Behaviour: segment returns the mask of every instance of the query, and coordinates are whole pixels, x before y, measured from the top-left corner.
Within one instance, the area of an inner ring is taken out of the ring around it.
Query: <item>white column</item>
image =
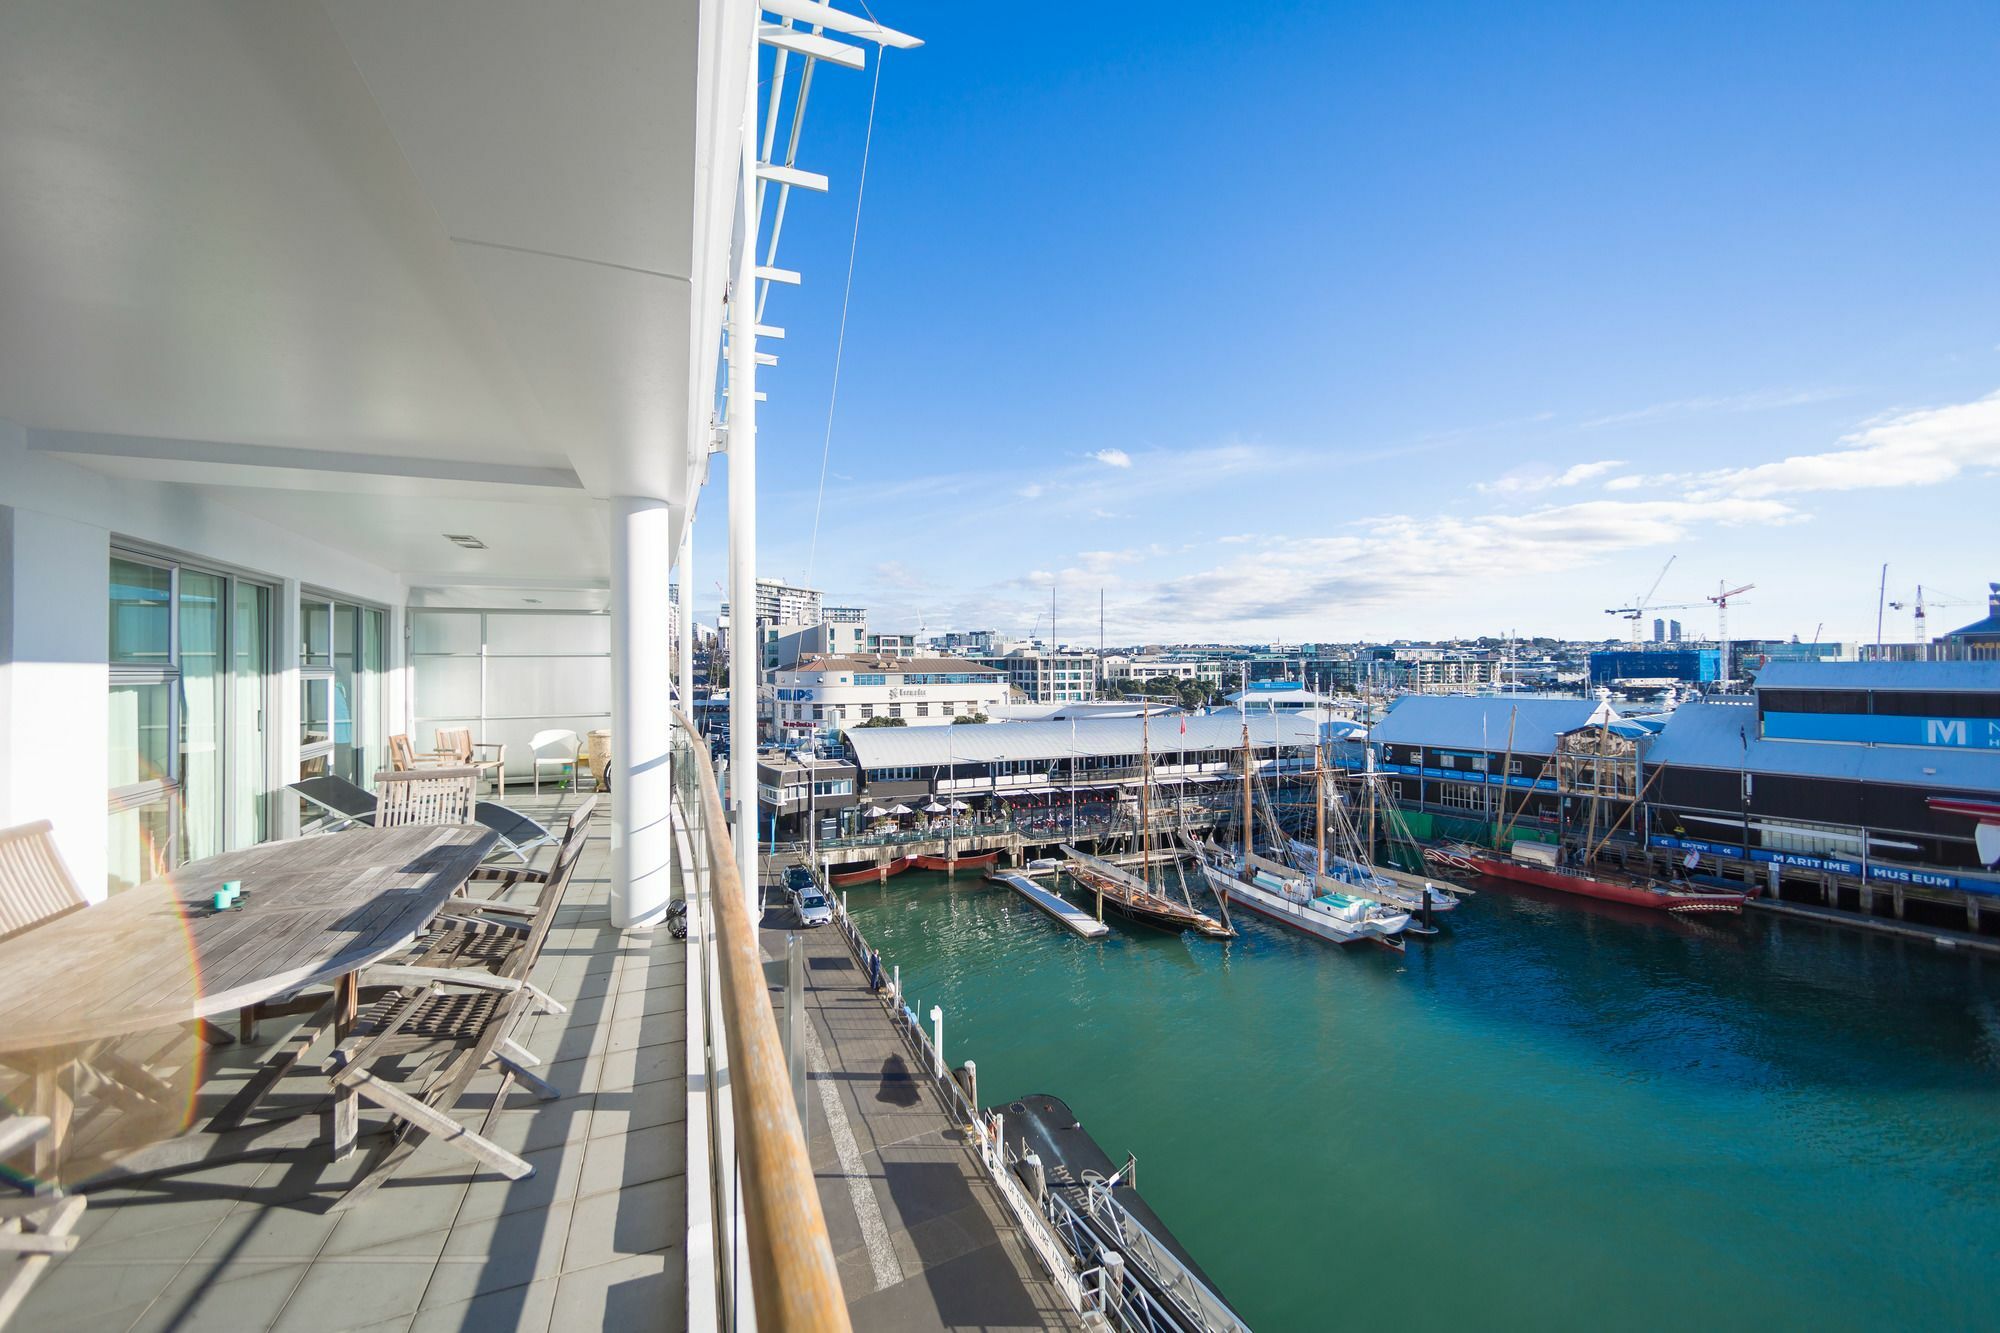
[[[669,580],[673,550],[673,514],[665,500],[616,496],[610,501],[613,689],[611,739],[612,867],[610,914],[614,927],[648,929],[662,922],[670,898],[671,822],[671,729],[669,621]]]
[[[755,385],[755,268],[759,220],[755,206],[756,84],[753,79],[747,88],[742,128],[736,248],[728,316],[728,370],[727,439],[729,503],[730,679],[730,748],[729,777],[733,828],[741,880],[753,914],[757,905],[757,735],[761,648],[757,638],[755,571],[756,560]]]
[[[694,624],[692,607],[695,590],[693,563],[695,510],[690,506],[681,525],[681,540],[677,564],[680,599],[678,610],[678,657],[676,678],[683,710],[691,721],[697,720],[694,705]]]

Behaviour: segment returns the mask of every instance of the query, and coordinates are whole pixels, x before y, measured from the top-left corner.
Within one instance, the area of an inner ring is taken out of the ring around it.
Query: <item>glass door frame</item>
[[[374,755],[379,762],[363,765],[368,771],[355,773],[356,785],[371,789],[375,770],[387,766],[388,704],[388,675],[391,669],[390,636],[393,620],[389,606],[304,583],[299,588],[297,669],[299,684],[300,729],[297,778],[305,778],[307,765],[319,763],[321,773],[337,773],[338,727],[338,608],[352,608],[356,616],[355,647],[355,697],[348,701],[349,747],[354,747],[353,733],[364,711],[359,700],[363,691],[376,691],[374,713],[381,735],[367,737],[361,753]],[[316,682],[323,682],[327,701],[327,735],[323,741],[304,742],[307,691]],[[323,607],[326,615],[327,652],[324,666],[313,663],[308,636],[307,606]],[[367,661],[370,644],[367,614],[379,616],[379,630],[372,642],[378,662]]]
[[[115,539],[109,545],[106,564],[121,560],[168,573],[169,636],[167,661],[159,666],[110,662],[107,640],[108,691],[120,685],[167,685],[167,773],[162,777],[107,789],[107,815],[116,815],[164,800],[169,812],[169,839],[174,864],[179,864],[185,830],[183,778],[185,773],[182,728],[187,709],[182,675],[181,578],[183,569],[223,580],[218,667],[233,671],[237,635],[233,610],[239,586],[255,586],[266,593],[258,709],[267,783],[270,775],[272,693],[277,677],[273,667],[280,633],[277,612],[281,586],[278,581],[242,572],[226,565]],[[222,772],[222,847],[239,848],[246,834],[236,798],[246,775],[240,771],[234,745],[218,738]],[[226,692],[219,723],[222,738],[235,738],[247,712],[233,687]],[[273,791],[252,792],[253,799],[264,804],[264,828],[272,828]]]

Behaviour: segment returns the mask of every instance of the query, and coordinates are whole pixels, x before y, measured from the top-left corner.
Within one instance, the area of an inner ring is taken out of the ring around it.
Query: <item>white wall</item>
[[[60,848],[80,886],[94,899],[105,893],[108,760],[108,530],[14,505],[0,510],[0,615],[6,623],[0,634],[0,828],[46,818],[53,823]]]
[[[280,585],[276,615],[281,626],[273,714],[277,738],[271,778],[281,787],[297,766],[296,596],[301,583],[391,608],[387,715],[394,725],[406,696],[400,670],[400,610],[407,597],[395,572],[314,542],[186,485],[112,478],[28,447],[28,433],[17,424],[0,419],[0,665],[0,828],[45,817],[53,822],[63,854],[84,891],[101,896],[105,886],[108,760],[108,596],[110,547],[114,538],[236,568]],[[328,496],[328,503],[363,504],[366,497]]]

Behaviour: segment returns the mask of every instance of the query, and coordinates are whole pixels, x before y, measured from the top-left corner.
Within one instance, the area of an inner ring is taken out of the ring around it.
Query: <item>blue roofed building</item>
[[[1581,729],[1615,724],[1617,719],[1607,702],[1575,697],[1504,695],[1462,696],[1413,694],[1398,698],[1368,733],[1378,767],[1388,774],[1387,789],[1403,809],[1491,820],[1554,822],[1558,817],[1555,757],[1561,737]]]

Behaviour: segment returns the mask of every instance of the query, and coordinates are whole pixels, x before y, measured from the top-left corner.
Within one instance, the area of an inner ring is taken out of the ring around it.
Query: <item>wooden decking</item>
[[[568,1095],[546,1104],[517,1089],[495,1110],[487,1135],[536,1164],[536,1175],[517,1182],[474,1170],[465,1157],[432,1143],[376,1194],[347,1212],[332,1208],[365,1154],[334,1164],[318,1153],[230,1163],[95,1191],[79,1228],[82,1246],[50,1268],[9,1330],[278,1330],[677,1329],[685,1322],[685,1145],[684,946],[666,931],[629,935],[611,928],[606,915],[608,811],[601,801],[596,826],[534,979],[570,1010],[536,1018],[525,1043],[548,1062],[539,1071]],[[287,1035],[282,1021],[267,1022],[256,1046],[217,1049],[196,1110],[198,1119],[212,1114],[243,1081],[247,1066]],[[552,793],[538,800],[517,789],[510,804],[552,821],[572,800]],[[488,1076],[460,1104],[467,1119],[491,1108],[495,1080]],[[303,1079],[277,1096],[323,1097],[324,1080]]]

